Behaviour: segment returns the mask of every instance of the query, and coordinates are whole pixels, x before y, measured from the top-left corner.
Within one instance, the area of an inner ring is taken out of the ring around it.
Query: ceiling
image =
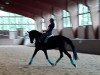
[[[31,18],[40,16],[44,13],[47,14],[51,12],[54,8],[66,9],[67,5],[67,3],[71,1],[72,3],[73,1],[73,3],[77,1],[78,0],[0,0],[0,9],[6,11],[13,12],[11,13],[16,13],[21,15],[26,16]]]

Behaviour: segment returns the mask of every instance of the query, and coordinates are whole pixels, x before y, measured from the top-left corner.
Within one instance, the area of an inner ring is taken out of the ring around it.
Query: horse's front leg
[[[51,65],[54,66],[54,65],[50,60],[48,57],[47,52],[47,50],[43,50],[46,57],[46,58]]]
[[[36,54],[39,50],[36,48],[33,54],[29,63],[30,66],[32,62],[34,57],[35,57]]]

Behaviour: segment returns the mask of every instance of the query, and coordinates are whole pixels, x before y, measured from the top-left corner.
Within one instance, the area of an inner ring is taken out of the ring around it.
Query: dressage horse
[[[33,31],[27,32],[29,33],[30,43],[34,43],[33,42],[35,38],[35,50],[33,55],[29,63],[30,66],[32,62],[34,57],[39,50],[42,50],[44,53],[46,57],[46,58],[51,65],[53,66],[57,64],[61,59],[63,57],[63,53],[64,53],[68,56],[70,60],[72,65],[76,67],[76,65],[70,54],[68,53],[66,49],[67,45],[68,45],[72,48],[73,54],[74,59],[77,60],[78,58],[78,56],[75,48],[71,40],[70,39],[60,35],[53,36],[49,37],[46,43],[44,44],[45,43],[41,43],[39,42],[40,38],[43,34],[35,30],[31,30]],[[49,58],[48,57],[47,50],[50,49],[48,50],[52,49],[56,49],[57,48],[59,50],[60,54],[60,56],[55,63],[55,64],[51,62]]]

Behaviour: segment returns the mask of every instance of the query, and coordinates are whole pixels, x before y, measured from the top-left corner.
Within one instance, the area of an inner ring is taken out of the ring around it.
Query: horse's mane
[[[28,33],[30,34],[37,35],[42,35],[42,33],[36,30],[32,30]]]

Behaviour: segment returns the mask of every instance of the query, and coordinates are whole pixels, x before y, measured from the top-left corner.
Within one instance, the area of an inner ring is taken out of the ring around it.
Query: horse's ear
[[[30,32],[28,31],[27,31],[28,33]]]

